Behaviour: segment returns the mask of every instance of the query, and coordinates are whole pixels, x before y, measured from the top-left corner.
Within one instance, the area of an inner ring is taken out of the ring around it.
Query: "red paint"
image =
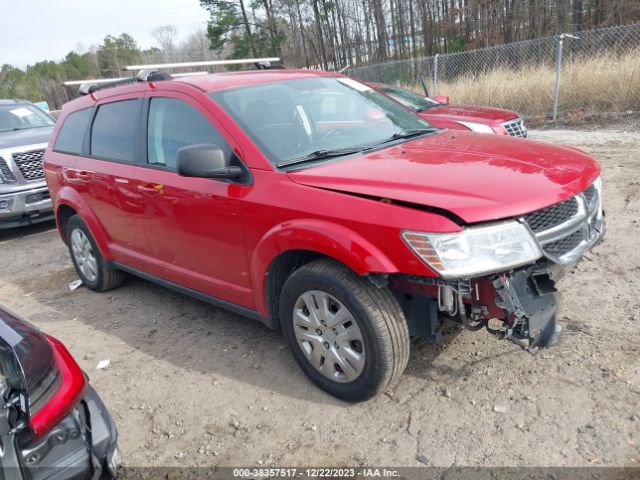
[[[442,97],[438,96],[433,99],[437,102],[447,101],[441,105],[417,113],[423,118],[436,127],[457,130],[469,131],[470,129],[458,122],[465,122],[476,123],[490,126],[496,134],[508,136],[509,134],[502,125],[504,122],[518,118],[518,114],[512,111],[489,107],[484,107],[461,105],[454,105],[448,104],[448,97]],[[385,84],[377,83],[370,83],[369,85],[384,93]]]
[[[260,83],[319,76],[340,76],[332,72],[272,70],[197,76],[156,83],[154,90],[146,83],[97,91],[97,102],[86,96],[64,106],[53,137],[71,111],[116,99],[154,95],[179,98],[194,106],[219,130],[252,174],[252,185],[181,177],[174,172],[55,153],[50,146],[45,153],[45,170],[56,212],[63,204],[75,209],[89,226],[103,255],[158,277],[267,314],[265,287],[268,269],[279,254],[293,250],[311,250],[336,259],[358,273],[399,273],[427,276],[436,276],[402,241],[399,233],[405,229],[430,232],[456,232],[462,228],[445,216],[432,211],[393,204],[393,200],[449,211],[471,224],[516,216],[556,203],[585,189],[601,171],[595,160],[576,150],[517,139],[460,132],[440,133],[369,153],[335,160],[323,165],[288,173],[276,169],[230,117],[206,95],[210,91]],[[154,185],[163,185],[161,194],[150,192]]]
[[[375,196],[437,207],[454,213],[469,223],[512,217],[534,211],[561,201],[586,189],[599,176],[600,168],[592,158],[573,149],[525,140],[464,132],[445,132],[339,162],[335,162],[289,174],[293,181],[306,185]]]
[[[47,339],[51,344],[55,361],[58,367],[61,378],[60,386],[47,403],[39,410],[31,415],[29,426],[36,438],[40,438],[58,424],[64,417],[68,415],[81,399],[85,388],[86,382],[84,374],[64,345],[56,339],[47,335]]]

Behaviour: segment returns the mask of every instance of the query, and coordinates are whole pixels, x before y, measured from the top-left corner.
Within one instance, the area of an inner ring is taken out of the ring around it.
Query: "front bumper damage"
[[[560,203],[529,214],[519,219],[527,228],[538,244],[542,257],[534,264],[478,278],[464,278],[456,280],[445,280],[439,277],[397,276],[390,278],[389,282],[405,314],[411,334],[440,341],[442,328],[446,320],[457,322],[469,330],[475,331],[484,328],[496,337],[509,340],[531,352],[553,345],[558,339],[562,329],[555,318],[558,307],[556,282],[579,261],[581,257],[602,241],[605,230],[604,212],[602,208],[601,182],[597,180],[583,192]]]
[[[409,276],[396,276],[388,280],[405,314],[411,335],[426,338],[436,342],[441,341],[444,327],[452,322],[472,331],[484,329],[499,339],[508,340],[533,353],[540,349],[549,347],[558,341],[563,327],[556,320],[558,305],[556,282],[563,270],[546,259],[533,265],[486,277],[468,280],[446,281],[438,278]]]
[[[496,335],[508,339],[529,350],[535,350],[553,345],[558,339],[562,329],[556,321],[556,313],[558,305],[555,283],[550,271],[546,269],[539,269],[534,267],[494,277],[491,282],[495,290],[495,305],[505,312],[502,328],[497,331],[491,331]]]
[[[536,265],[478,279],[450,281],[434,278],[410,276],[391,279],[391,284],[402,307],[412,335],[431,339],[436,342],[441,341],[443,327],[448,323],[454,322],[472,331],[483,329],[500,339],[509,340],[530,351],[548,347],[557,341],[562,327],[555,321],[558,304],[554,277],[546,260]]]

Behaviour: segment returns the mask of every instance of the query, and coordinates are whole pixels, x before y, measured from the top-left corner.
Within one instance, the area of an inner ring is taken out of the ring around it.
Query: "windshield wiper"
[[[291,159],[280,162],[276,166],[281,167],[288,166],[302,163],[347,155],[364,151],[370,148],[369,146],[365,146],[361,147],[353,147],[338,149],[329,149],[317,150],[304,156]]]
[[[421,129],[405,129],[392,135],[392,136],[385,140],[381,142],[381,144],[388,143],[397,140],[410,138],[437,131],[437,128],[425,128]]]

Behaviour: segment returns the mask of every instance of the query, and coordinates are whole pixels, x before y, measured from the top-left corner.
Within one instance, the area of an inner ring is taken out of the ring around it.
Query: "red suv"
[[[298,363],[311,380],[333,395],[354,401],[371,398],[400,376],[408,361],[410,335],[439,340],[445,316],[470,330],[482,329],[532,350],[552,344],[557,339],[555,278],[601,239],[603,224],[598,163],[578,150],[510,138],[438,129],[390,98],[368,86],[338,74],[313,71],[253,71],[173,79],[158,75],[128,86],[84,90],[90,93],[65,105],[45,156],[45,169],[59,229],[81,279],[91,290],[104,291],[118,286],[128,272],[258,320],[273,329],[281,328]]]

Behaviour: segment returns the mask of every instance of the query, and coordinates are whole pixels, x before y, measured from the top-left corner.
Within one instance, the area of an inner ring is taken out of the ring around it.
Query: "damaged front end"
[[[448,322],[454,322],[471,331],[477,331],[483,328],[498,338],[508,340],[529,351],[549,347],[557,341],[562,328],[556,321],[557,302],[555,281],[545,261],[533,266],[471,280],[447,281],[435,278],[411,276],[394,278],[391,282],[392,288],[396,291],[408,322],[411,334],[415,336],[426,337],[440,342],[443,326]]]
[[[586,253],[602,239],[604,232],[604,215],[601,202],[601,185],[599,179],[581,194],[516,220],[492,225],[469,228],[459,234],[425,234],[405,231],[404,239],[422,260],[439,273],[442,277],[397,276],[389,280],[402,306],[412,334],[439,341],[444,319],[453,320],[472,332],[484,328],[497,338],[510,340],[530,352],[553,345],[558,339],[562,329],[555,319],[558,306],[556,281]],[[496,267],[501,261],[506,268],[498,272]],[[492,273],[483,274],[481,268]]]

